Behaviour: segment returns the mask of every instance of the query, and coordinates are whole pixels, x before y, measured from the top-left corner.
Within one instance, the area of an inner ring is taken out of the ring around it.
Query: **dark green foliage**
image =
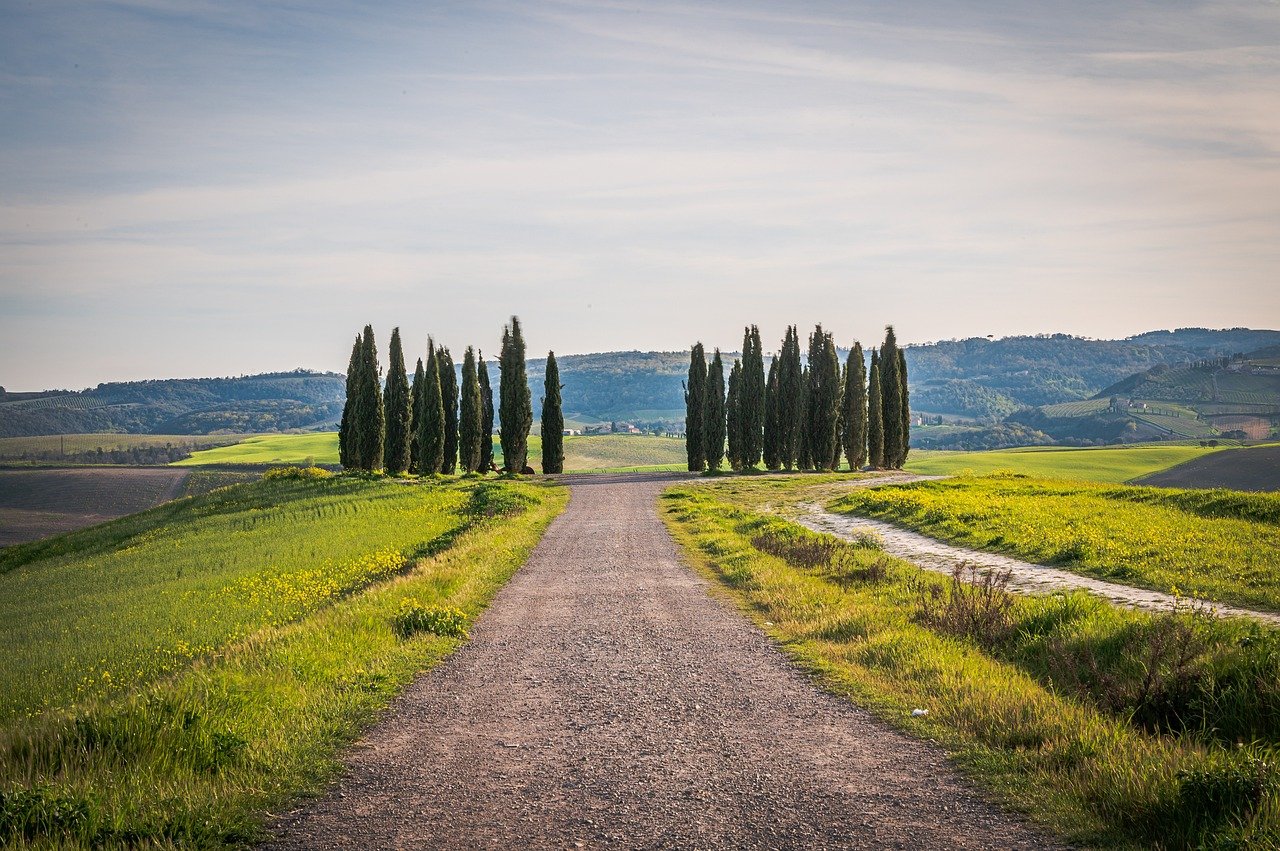
[[[724,460],[726,433],[725,386],[724,370],[720,352],[717,347],[707,373],[703,411],[704,449],[707,468],[712,471],[719,470]]]
[[[807,428],[809,447],[809,460],[815,469],[825,470],[834,469],[839,457],[838,425],[842,387],[839,361],[833,337],[817,325],[809,340],[809,356],[807,408]]]
[[[758,327],[753,324],[744,335],[741,384],[739,390],[742,413],[742,467],[753,468],[761,463],[763,452],[763,434],[767,396],[762,346]]]
[[[423,416],[425,372],[421,357],[418,358],[411,390],[411,429],[409,437],[410,451],[410,461],[409,472],[417,475],[420,471],[420,447],[418,437],[418,428]]]
[[[899,462],[897,466],[901,468],[905,462],[910,450],[910,426],[911,418],[907,369],[904,349],[898,349],[898,368],[901,423],[901,438]]]
[[[447,474],[456,473],[458,453],[458,423],[459,408],[457,374],[448,348],[443,346],[438,349],[440,389],[444,416],[444,438],[441,471]]]
[[[483,357],[482,352],[478,352],[478,370],[477,371],[482,410],[479,471],[484,474],[493,468],[493,443],[492,438],[495,414],[492,389],[490,384],[487,363]]]
[[[731,470],[740,471],[743,467],[743,457],[745,432],[742,399],[741,395],[742,369],[741,360],[735,360],[728,377],[726,405],[728,459]]]
[[[861,469],[867,459],[867,403],[866,370],[862,348],[859,342],[855,342],[846,362],[845,373],[845,388],[842,403],[843,440],[845,455],[851,470]]]
[[[439,369],[440,363],[433,341],[429,337],[423,386],[423,397],[422,416],[418,424],[417,434],[419,446],[419,475],[433,475],[441,472],[444,456],[444,409],[441,394]]]
[[[410,466],[412,435],[412,413],[410,388],[406,371],[399,329],[393,328],[389,352],[389,363],[384,394],[384,415],[386,430],[383,458],[384,469],[390,475],[397,475],[406,471]]]
[[[355,429],[355,410],[357,402],[357,392],[360,385],[360,371],[362,364],[361,352],[362,338],[358,333],[355,338],[346,375],[346,393],[339,431],[339,450],[340,462],[345,469],[354,469],[359,467],[358,450],[354,437]]]
[[[355,418],[353,434],[357,448],[359,469],[371,471],[381,468],[385,435],[385,414],[382,401],[381,377],[375,341],[372,326],[366,325],[361,345],[361,364],[356,395],[357,402],[354,411]]]
[[[871,467],[879,469],[885,467],[883,403],[879,365],[879,352],[873,348],[871,359],[868,393],[868,461]]]
[[[504,467],[508,472],[520,473],[527,465],[527,440],[532,421],[531,395],[527,382],[525,359],[525,345],[518,317],[513,316],[509,326],[504,327],[502,349],[500,360],[500,401],[499,405],[500,437],[504,458]]]
[[[780,424],[781,420],[778,369],[778,359],[775,355],[771,360],[766,386],[765,411],[762,456],[767,469],[778,470],[781,466],[781,434]]]
[[[802,395],[804,377],[802,371],[798,334],[794,326],[788,326],[779,360],[778,374],[779,386],[778,403],[780,459],[783,467],[788,470],[794,467],[799,456],[803,414]]]
[[[796,465],[798,469],[806,471],[814,469],[814,463],[811,438],[811,430],[808,416],[810,397],[810,370],[807,365],[802,368],[800,375],[800,389],[798,409],[799,414],[796,426]]]
[[[542,465],[544,473],[562,473],[564,460],[563,439],[564,422],[562,409],[561,394],[562,386],[559,382],[559,372],[554,353],[549,352],[546,364],[544,387],[545,393],[542,403],[541,428],[542,436]]]
[[[459,420],[459,464],[464,473],[475,473],[480,467],[482,453],[481,446],[484,436],[482,432],[483,414],[482,396],[477,371],[475,351],[469,345],[464,353]]]
[[[887,325],[885,339],[880,351],[879,368],[884,455],[884,466],[893,469],[901,468],[905,455],[902,428],[902,390],[899,354],[893,327]]]
[[[703,423],[706,393],[707,366],[703,344],[699,342],[692,347],[687,381],[684,392],[686,408],[686,448],[689,471],[700,472],[706,468],[705,435]]]

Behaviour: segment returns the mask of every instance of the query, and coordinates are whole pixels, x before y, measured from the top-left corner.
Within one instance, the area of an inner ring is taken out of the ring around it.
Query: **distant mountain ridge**
[[[1152,331],[1122,340],[1093,340],[1064,334],[952,340],[906,347],[914,411],[945,417],[997,421],[1019,410],[1089,399],[1111,385],[1157,366],[1171,367],[1280,345],[1280,330],[1182,328],[1171,331]],[[179,379],[107,383],[87,391],[0,395],[0,436],[96,432],[195,434],[199,433],[336,429],[344,401],[345,380],[342,374],[299,370],[233,378]],[[684,419],[683,383],[688,367],[688,352],[614,352],[558,356],[566,417],[577,422],[622,421],[656,425],[676,425]],[[544,361],[530,358],[527,372],[536,414],[543,396]],[[497,370],[491,366],[491,379],[497,385]]]

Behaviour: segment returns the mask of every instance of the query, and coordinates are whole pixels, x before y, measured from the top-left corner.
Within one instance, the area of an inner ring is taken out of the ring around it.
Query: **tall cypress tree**
[[[478,381],[480,389],[482,416],[481,425],[480,458],[478,469],[482,474],[489,472],[493,466],[494,455],[493,448],[493,432],[495,413],[492,389],[490,384],[487,363],[484,358],[482,352],[478,352]]]
[[[778,402],[780,459],[784,468],[791,471],[799,457],[801,429],[803,421],[802,394],[804,377],[802,371],[798,334],[795,326],[788,326],[779,361],[779,393]]]
[[[765,410],[762,455],[766,468],[770,470],[777,470],[781,468],[779,399],[778,357],[774,356],[771,360],[766,386]]]
[[[409,433],[410,457],[409,471],[416,475],[420,473],[420,447],[418,437],[418,430],[423,414],[423,398],[425,379],[425,372],[422,359],[418,358],[411,388],[411,425]]]
[[[911,420],[907,374],[907,369],[904,349],[898,348],[901,411],[902,417],[902,425],[901,452],[898,467],[903,466],[909,453],[910,430]]]
[[[881,391],[881,383],[878,351],[873,348],[869,375],[868,396],[868,459],[871,467],[878,469],[885,467],[883,405],[883,395]]]
[[[358,334],[355,339],[346,374],[346,394],[339,432],[339,452],[341,465],[346,469],[359,468],[358,448],[354,437],[356,417],[355,410],[357,406],[357,393],[360,386],[360,370],[363,363],[362,356],[362,336]]]
[[[840,369],[836,348],[832,334],[824,332],[820,323],[809,338],[809,360],[807,390],[807,434],[809,445],[809,460],[815,469],[831,469],[838,452],[838,418],[841,392]]]
[[[892,469],[901,468],[904,458],[902,443],[902,415],[901,382],[899,372],[899,356],[893,326],[886,326],[886,336],[880,351],[879,360],[885,466]]]
[[[468,346],[464,353],[459,420],[459,464],[463,472],[469,474],[477,471],[481,462],[483,409],[481,391],[478,377],[475,352],[472,346]]]
[[[381,468],[385,435],[385,413],[382,401],[381,385],[382,379],[372,325],[366,325],[361,347],[361,366],[358,392],[357,423],[356,437],[359,450],[360,469],[371,471]]]
[[[706,392],[707,366],[703,344],[699,342],[692,347],[688,377],[684,390],[686,406],[686,443],[687,467],[689,471],[700,472],[706,468],[705,437],[703,425]]]
[[[863,353],[860,342],[855,341],[847,360],[845,370],[845,390],[842,404],[843,412],[843,440],[845,455],[851,470],[855,471],[861,468],[866,461],[867,449],[867,405],[866,370]]]
[[[439,373],[440,363],[433,341],[429,338],[424,376],[422,416],[418,428],[419,456],[419,475],[434,475],[441,472],[444,458],[444,409],[440,389],[440,378]]]
[[[725,389],[724,369],[720,352],[716,347],[707,374],[703,412],[704,447],[707,468],[712,471],[719,470],[724,460],[726,432]]]
[[[411,434],[410,429],[412,414],[410,388],[405,367],[399,327],[393,329],[389,350],[389,363],[384,394],[384,415],[386,426],[386,435],[383,458],[384,470],[390,475],[399,475],[407,470],[410,463]]]
[[[542,436],[542,465],[544,473],[562,473],[564,457],[563,444],[563,434],[564,422],[562,410],[561,394],[562,386],[559,382],[558,366],[553,352],[549,352],[546,364],[541,422]]]
[[[744,335],[744,352],[742,362],[742,377],[740,389],[740,402],[743,414],[742,419],[744,432],[742,454],[743,468],[754,468],[761,462],[763,453],[763,436],[767,399],[767,382],[764,369],[762,345],[758,327],[753,324]]]
[[[455,474],[457,465],[458,449],[459,403],[457,373],[449,349],[442,346],[436,351],[439,362],[439,375],[442,404],[444,415],[444,435],[442,473]]]
[[[743,468],[743,448],[745,433],[743,402],[741,394],[742,368],[740,360],[735,360],[728,377],[726,405],[726,417],[727,421],[726,432],[728,448],[727,456],[730,468],[737,471]]]
[[[504,456],[504,467],[508,472],[519,473],[527,466],[527,440],[532,421],[531,394],[528,386],[525,359],[525,345],[518,317],[513,316],[510,325],[504,327],[502,350],[500,361],[499,419],[500,423],[500,440]]]
[[[800,415],[797,420],[796,433],[796,467],[803,471],[813,470],[813,461],[811,437],[811,430],[809,426],[810,368],[806,364],[800,374],[800,388],[798,410]]]

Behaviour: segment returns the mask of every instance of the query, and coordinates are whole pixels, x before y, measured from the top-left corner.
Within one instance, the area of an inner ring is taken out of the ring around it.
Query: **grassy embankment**
[[[886,520],[956,544],[1007,553],[1037,563],[1052,564],[1107,580],[1165,591],[1175,590],[1215,602],[1280,611],[1280,494],[1255,494],[1218,490],[1185,490],[1042,480],[1006,475],[921,482],[852,491],[832,504],[831,510]]]
[[[421,633],[402,637],[394,623],[406,601],[476,614],[520,564],[566,499],[564,490],[523,483],[466,481],[413,485],[362,477],[276,478],[189,498],[77,533],[4,551],[0,565],[0,843],[219,847],[257,838],[266,812],[292,796],[319,789],[336,768],[336,754],[405,683],[457,647],[460,639]]]
[[[684,442],[678,439],[645,435],[586,435],[565,437],[565,471],[570,472],[614,472],[643,470],[684,469],[686,459]],[[225,464],[307,463],[338,464],[337,433],[259,436],[233,445],[199,452],[177,464],[183,466],[205,466]],[[537,470],[541,469],[541,438],[533,434],[529,439],[529,463]],[[494,440],[496,462],[501,466],[502,452],[496,436]]]
[[[1029,597],[1007,595],[996,581],[972,586],[920,570],[879,551],[874,541],[849,544],[755,512],[753,506],[784,497],[795,481],[738,481],[677,487],[663,498],[667,522],[697,568],[725,585],[741,607],[825,688],[856,701],[909,733],[936,740],[996,796],[1077,842],[1118,847],[1272,846],[1280,841],[1280,798],[1274,754],[1280,733],[1280,643],[1276,633],[1249,621],[1220,621],[1192,612],[1158,615],[1118,608],[1082,593]],[[912,717],[913,708],[926,708],[928,716]]]
[[[941,475],[980,474],[1006,471],[1047,478],[1060,478],[1100,482],[1121,483],[1172,467],[1211,452],[1229,450],[1191,445],[1154,445],[1126,447],[1067,448],[1039,447],[981,452],[942,452],[912,453],[906,465],[906,471],[926,475]]]

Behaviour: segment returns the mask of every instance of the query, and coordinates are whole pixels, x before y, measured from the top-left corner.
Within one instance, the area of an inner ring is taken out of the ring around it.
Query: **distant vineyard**
[[[1053,418],[1067,418],[1087,416],[1107,410],[1110,406],[1109,400],[1093,399],[1045,406],[1040,409],[1047,416]]]
[[[1216,434],[1216,430],[1208,424],[1201,421],[1182,417],[1147,413],[1131,413],[1134,419],[1171,434],[1183,437],[1205,437]]]

